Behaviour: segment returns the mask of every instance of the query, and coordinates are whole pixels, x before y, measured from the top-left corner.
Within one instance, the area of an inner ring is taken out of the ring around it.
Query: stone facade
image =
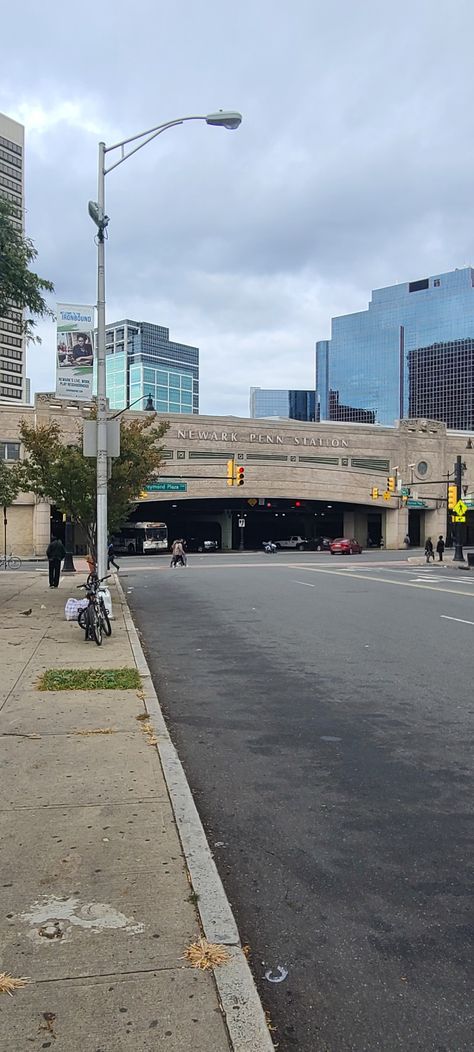
[[[374,425],[327,422],[316,424],[290,420],[272,421],[217,417],[165,415],[170,427],[164,439],[165,459],[159,482],[184,482],[187,490],[152,491],[142,505],[150,501],[209,501],[209,512],[214,500],[233,495],[248,498],[281,498],[338,502],[344,508],[344,533],[366,543],[368,513],[381,511],[384,541],[388,548],[401,548],[408,528],[408,510],[395,495],[386,502],[383,498],[387,476],[397,473],[426,504],[420,511],[423,525],[421,538],[446,533],[446,479],[459,453],[466,464],[464,479],[471,493],[474,487],[474,437],[464,432],[450,432],[439,422],[427,420],[402,420],[393,428]],[[36,395],[34,407],[0,407],[0,441],[18,439],[19,420],[23,417],[39,425],[56,418],[67,442],[75,440],[81,420],[89,415],[86,409],[77,404],[62,402],[51,395]],[[49,538],[49,507],[30,494],[22,494],[8,514],[8,546],[19,555],[43,555]],[[226,461],[231,457],[245,469],[245,491],[226,488]],[[369,492],[373,486],[379,487],[380,499],[372,501]],[[223,538],[230,536],[228,528],[223,529]]]

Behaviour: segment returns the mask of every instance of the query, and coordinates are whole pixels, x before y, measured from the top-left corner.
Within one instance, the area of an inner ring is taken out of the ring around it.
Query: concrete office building
[[[29,398],[29,382],[26,377],[26,351],[25,342],[22,332],[22,312],[12,306],[0,320],[0,404],[26,402]],[[0,195],[9,202],[13,220],[22,232],[24,228],[24,126],[0,113]]]
[[[270,418],[291,419],[311,422],[315,420],[315,390],[307,390],[263,389],[258,387],[250,387],[250,417],[256,419]]]
[[[169,329],[155,324],[124,319],[106,326],[106,359],[107,395],[111,408],[121,409],[130,404],[144,402],[150,393],[157,412],[172,412],[196,415],[199,411],[199,348],[169,341]]]
[[[322,420],[346,421],[392,425],[396,419],[421,416],[442,421],[450,428],[471,430],[474,426],[474,269],[466,268],[373,291],[368,310],[331,319],[331,340],[320,340],[316,345],[317,416]]]

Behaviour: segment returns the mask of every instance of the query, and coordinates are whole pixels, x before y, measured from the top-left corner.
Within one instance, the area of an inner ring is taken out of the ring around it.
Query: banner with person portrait
[[[56,397],[87,401],[92,398],[93,388],[94,340],[94,307],[68,304],[57,304],[57,347],[56,370]]]

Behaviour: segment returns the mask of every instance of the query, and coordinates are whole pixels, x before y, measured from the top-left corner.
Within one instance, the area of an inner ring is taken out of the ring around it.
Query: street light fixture
[[[97,473],[97,562],[99,578],[106,574],[107,557],[107,428],[106,383],[105,318],[105,231],[110,219],[105,213],[105,176],[167,129],[195,120],[203,121],[208,125],[234,130],[238,128],[242,119],[241,114],[235,111],[219,111],[206,115],[190,116],[172,120],[126,139],[109,147],[103,141],[98,144],[98,193],[97,202],[91,201],[88,207],[90,216],[97,228],[97,245],[98,249],[97,272]],[[117,150],[121,152],[118,158],[106,168],[106,155],[112,154]]]

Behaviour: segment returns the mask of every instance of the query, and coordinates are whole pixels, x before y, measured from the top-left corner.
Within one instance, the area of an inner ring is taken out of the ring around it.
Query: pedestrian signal
[[[448,487],[448,508],[453,509],[457,502],[458,497],[457,496],[457,484],[450,484]]]
[[[371,490],[371,496],[373,500],[374,500],[378,499],[379,493],[378,487],[373,486]]]
[[[244,467],[238,466],[236,473],[236,486],[243,486],[245,479],[245,471]]]
[[[387,490],[391,493],[395,491],[395,489],[396,481],[394,476],[391,476],[387,478]]]
[[[227,486],[234,486],[234,473],[235,467],[233,458],[227,461]]]

